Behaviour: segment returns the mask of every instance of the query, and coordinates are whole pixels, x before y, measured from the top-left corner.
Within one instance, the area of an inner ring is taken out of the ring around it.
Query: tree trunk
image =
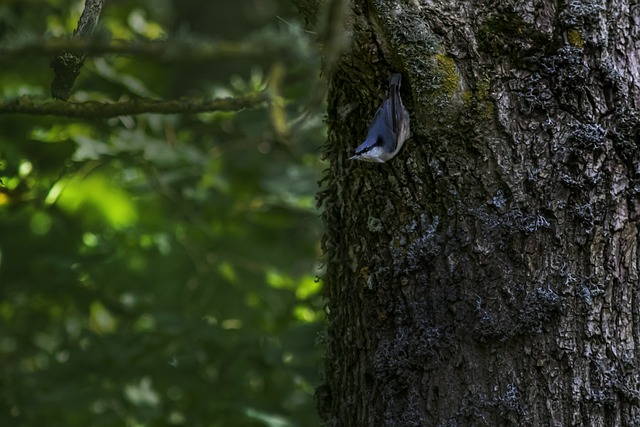
[[[327,157],[330,163],[325,190],[321,195],[327,229],[324,243],[327,256],[326,291],[329,323],[324,385],[317,390],[319,409],[329,426],[640,426],[640,285],[638,281],[639,143],[640,9],[632,0],[588,1],[411,1],[353,0],[348,21],[353,31],[352,49],[340,59],[332,75],[329,99]],[[389,73],[403,73],[403,99],[411,114],[412,136],[398,156],[383,165],[346,160],[364,138],[369,121],[386,94]]]

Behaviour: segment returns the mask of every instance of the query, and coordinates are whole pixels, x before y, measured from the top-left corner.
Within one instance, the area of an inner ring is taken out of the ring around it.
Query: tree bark
[[[317,391],[319,410],[329,426],[640,426],[640,286],[638,278],[639,144],[640,11],[638,3],[630,0],[593,1],[408,1],[354,0],[348,21],[353,34],[351,50],[340,59],[331,78],[329,98],[326,189],[320,195],[327,229],[324,242],[327,260],[325,289],[329,322],[324,384]],[[390,72],[403,73],[403,98],[411,114],[412,136],[398,156],[384,165],[348,161],[385,94]]]

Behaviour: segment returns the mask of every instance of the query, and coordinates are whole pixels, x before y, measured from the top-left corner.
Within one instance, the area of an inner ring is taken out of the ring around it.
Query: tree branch
[[[271,45],[267,46],[260,46],[256,43],[224,42],[212,42],[187,39],[183,40],[134,42],[118,40],[84,39],[44,38],[44,39],[0,46],[0,58],[7,57],[20,57],[26,54],[37,54],[58,55],[68,52],[81,52],[86,56],[108,54],[129,55],[163,61],[171,61],[177,59],[191,61],[204,61],[242,55],[267,55],[284,50],[284,47]]]
[[[65,100],[69,98],[74,83],[85,60],[85,54],[81,52],[73,52],[67,51],[60,54],[52,59],[50,65],[54,70],[54,79],[51,85],[51,93],[54,98]],[[79,20],[77,29],[74,32],[73,38],[84,39],[90,37],[94,29],[97,25],[103,4],[103,0],[86,0],[83,12]]]
[[[40,100],[29,97],[22,97],[10,100],[0,101],[0,114],[18,114],[62,116],[75,118],[90,119],[108,118],[126,115],[133,115],[146,113],[167,114],[188,114],[218,111],[235,111],[247,108],[255,108],[260,106],[268,100],[268,96],[266,92],[257,93],[235,98],[200,99],[184,98],[172,100],[158,100],[147,98],[140,98],[129,101],[113,103],[105,103],[92,101],[77,103],[54,100]]]

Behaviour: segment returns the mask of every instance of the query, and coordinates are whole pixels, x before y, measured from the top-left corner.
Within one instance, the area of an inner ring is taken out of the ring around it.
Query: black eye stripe
[[[378,136],[376,140],[376,143],[368,146],[359,151],[356,152],[357,155],[368,152],[377,147],[381,147],[384,145],[384,141],[382,137],[383,136]]]

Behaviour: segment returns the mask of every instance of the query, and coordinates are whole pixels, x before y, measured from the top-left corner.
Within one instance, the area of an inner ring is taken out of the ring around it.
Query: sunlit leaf
[[[281,416],[275,415],[270,414],[259,411],[253,408],[247,408],[245,412],[249,418],[261,421],[268,427],[293,427],[293,424],[285,418]]]
[[[315,276],[307,275],[301,278],[297,285],[296,292],[296,297],[299,299],[305,299],[311,296],[319,293],[322,287],[321,282],[314,277]]]
[[[316,312],[308,307],[300,305],[297,305],[294,309],[294,314],[297,319],[304,322],[309,323],[314,322],[318,320],[318,316]]]
[[[222,262],[218,265],[218,269],[224,278],[230,282],[236,282],[237,280],[237,276],[236,272],[234,268],[230,263],[225,261],[226,262]]]
[[[294,284],[293,278],[274,269],[269,269],[265,272],[266,276],[266,281],[269,286],[280,289],[285,288],[292,288]]]
[[[161,401],[159,394],[153,389],[151,379],[147,377],[143,377],[139,382],[126,385],[124,392],[125,396],[130,403],[136,406],[146,406],[155,407],[159,405]]]
[[[135,206],[130,197],[121,187],[109,183],[108,177],[98,174],[93,174],[87,177],[75,177],[64,181],[61,185],[62,189],[57,200],[58,205],[68,212],[90,220],[98,219],[103,221],[115,228],[122,228],[132,225],[137,219],[138,215]]]
[[[90,329],[99,334],[110,333],[114,332],[117,327],[117,320],[111,314],[107,308],[99,301],[93,301],[89,308],[89,325]]]

